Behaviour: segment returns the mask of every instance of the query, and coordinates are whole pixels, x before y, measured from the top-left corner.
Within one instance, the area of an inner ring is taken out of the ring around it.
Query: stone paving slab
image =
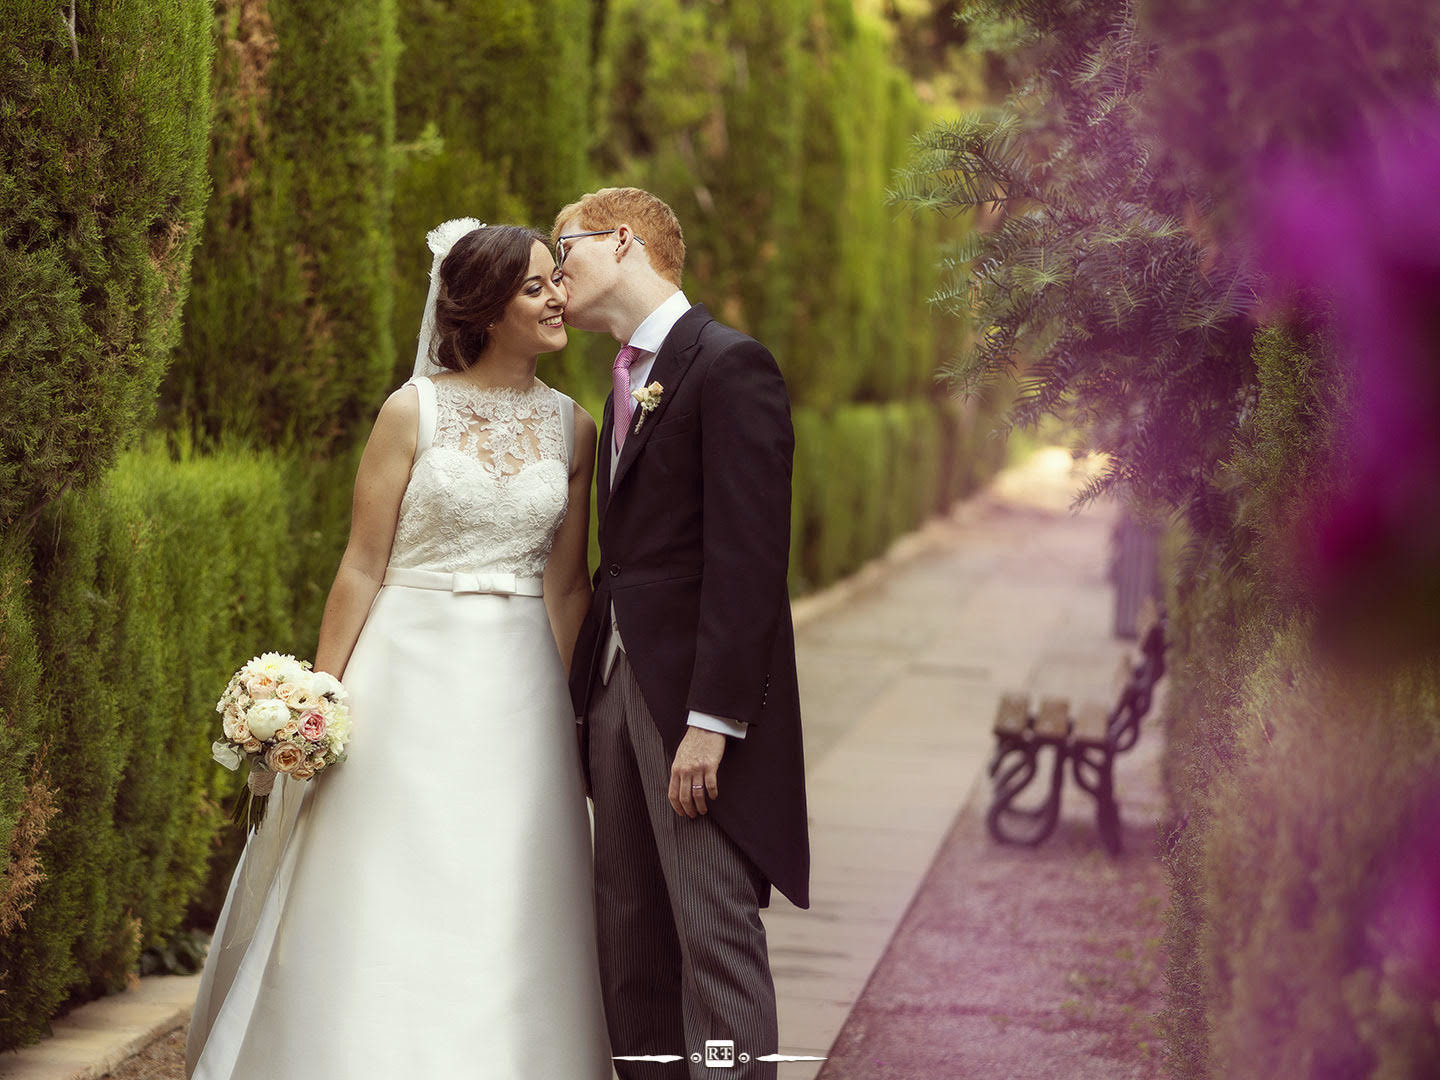
[[[199,974],[187,976],[155,976],[139,980],[139,985],[122,993],[89,1003],[52,1022],[53,1035],[37,1045],[15,1053],[0,1054],[0,1078],[7,1080],[98,1080],[158,1038],[187,1024],[200,978]]]

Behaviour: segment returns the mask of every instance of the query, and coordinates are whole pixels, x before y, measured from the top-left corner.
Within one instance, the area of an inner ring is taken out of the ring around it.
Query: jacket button
[[[619,576],[621,569],[619,564],[612,563],[609,567],[609,573],[612,577]]]

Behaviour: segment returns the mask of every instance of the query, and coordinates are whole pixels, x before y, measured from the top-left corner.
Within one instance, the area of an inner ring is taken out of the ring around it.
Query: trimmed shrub
[[[216,801],[236,789],[236,777],[212,764],[208,752],[217,724],[213,705],[230,673],[258,647],[293,648],[293,626],[284,582],[291,565],[289,533],[293,499],[278,464],[249,454],[225,453],[176,461],[151,448],[125,455],[102,483],[57,502],[40,532],[48,540],[36,566],[36,633],[50,699],[45,767],[54,779],[59,812],[38,850],[43,871],[23,933],[0,939],[0,970],[9,973],[0,1004],[0,1045],[11,1047],[37,1038],[57,1006],[124,987],[142,948],[161,942],[180,925],[191,897],[201,886],[212,839],[223,818]]]
[[[50,0],[13,0],[0,23],[0,268],[0,507],[0,524],[9,527],[67,488],[96,479],[152,417],[154,395],[179,328],[192,251],[208,186],[204,169],[211,40],[208,2],[72,4],[73,23]]]
[[[30,569],[28,551],[12,539],[0,549],[0,759],[7,767],[0,770],[0,887],[0,940],[25,932],[28,911],[35,902],[37,888],[45,881],[47,869],[39,851],[55,812],[55,789],[48,775],[45,736],[49,726],[40,691],[40,658],[28,593]],[[11,985],[14,956],[0,963],[0,989]],[[11,1002],[0,992],[0,1031],[10,1023]]]
[[[792,503],[790,586],[793,596],[830,584],[886,551],[895,540],[954,502],[945,485],[958,469],[946,456],[968,452],[959,439],[946,437],[947,423],[953,424],[953,404],[914,399],[880,405],[849,405],[827,417],[805,406],[793,411],[796,445]],[[999,467],[999,458],[993,455],[985,476]]]

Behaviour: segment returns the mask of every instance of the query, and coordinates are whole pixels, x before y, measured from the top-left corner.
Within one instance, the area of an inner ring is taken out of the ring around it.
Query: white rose
[[[282,702],[275,699],[260,700],[250,708],[246,714],[246,722],[252,736],[262,741],[270,738],[291,719],[290,709]]]
[[[315,708],[321,698],[321,694],[314,684],[313,680],[307,674],[304,679],[294,684],[294,689],[288,701],[292,708],[298,711],[306,712]]]
[[[350,711],[347,706],[337,703],[321,711],[326,717],[326,740],[338,754],[350,740],[352,728]]]
[[[216,762],[228,769],[233,771],[237,769],[240,763],[242,756],[238,750],[226,741],[218,740],[212,743],[212,756]]]

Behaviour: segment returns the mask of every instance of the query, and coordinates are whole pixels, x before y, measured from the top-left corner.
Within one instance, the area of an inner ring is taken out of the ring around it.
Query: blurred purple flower
[[[1402,981],[1404,989],[1426,1000],[1440,996],[1440,797],[1432,796],[1419,802],[1416,811],[1397,833],[1394,846],[1380,853],[1376,888],[1366,934],[1376,965]]]
[[[1329,301],[1336,341],[1350,370],[1353,393],[1339,457],[1347,466],[1337,489],[1315,504],[1302,533],[1300,557],[1314,586],[1328,630],[1351,644],[1430,649],[1440,644],[1440,110],[1428,110],[1392,120],[1332,156],[1290,160],[1267,171],[1257,201],[1259,254],[1279,293],[1295,285]]]

